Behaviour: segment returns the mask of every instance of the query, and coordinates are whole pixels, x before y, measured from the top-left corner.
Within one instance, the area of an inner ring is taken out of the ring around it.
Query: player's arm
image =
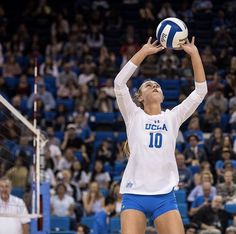
[[[133,102],[126,84],[137,68],[148,55],[154,54],[164,49],[165,48],[159,45],[158,47],[156,41],[152,43],[151,42],[152,38],[150,37],[147,43],[138,51],[122,69],[118,74],[115,79],[114,82],[115,92],[119,108],[125,121],[129,121],[128,120],[129,113],[133,112],[134,108],[136,108],[136,106]]]
[[[173,112],[177,112],[175,116],[179,125],[181,125],[186,119],[190,117],[200,104],[203,100],[207,93],[207,84],[205,76],[205,74],[202,62],[197,48],[194,44],[195,40],[193,36],[191,43],[189,41],[185,44],[181,46],[184,51],[190,56],[192,63],[194,73],[195,85],[195,89],[180,105],[176,106],[173,110]]]

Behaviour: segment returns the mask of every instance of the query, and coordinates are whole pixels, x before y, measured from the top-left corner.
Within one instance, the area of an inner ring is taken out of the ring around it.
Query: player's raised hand
[[[198,51],[198,50],[196,46],[195,45],[195,38],[193,35],[191,42],[187,39],[187,42],[186,43],[181,45],[181,47],[185,52],[191,56],[199,52]]]
[[[144,54],[145,53],[146,56],[157,53],[163,50],[165,48],[161,45],[157,43],[159,42],[156,41],[152,42],[152,37],[149,37],[148,42],[145,44],[143,46],[141,50]]]

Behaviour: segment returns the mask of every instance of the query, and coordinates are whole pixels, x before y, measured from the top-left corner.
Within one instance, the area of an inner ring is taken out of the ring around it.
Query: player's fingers
[[[193,36],[192,39],[191,44],[195,44],[195,36]]]
[[[158,41],[156,39],[152,44],[153,46],[157,45]]]
[[[151,44],[152,37],[149,37],[148,42],[148,44]]]
[[[187,38],[186,42],[188,43],[186,44],[190,44],[190,42],[188,38]]]

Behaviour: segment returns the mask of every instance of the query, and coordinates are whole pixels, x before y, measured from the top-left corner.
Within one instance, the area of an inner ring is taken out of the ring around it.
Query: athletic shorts
[[[130,209],[138,210],[144,213],[146,217],[150,217],[153,222],[157,217],[171,210],[178,210],[178,208],[174,191],[169,192],[171,193],[160,195],[146,195],[126,194],[122,194],[122,201],[121,212],[125,210]]]

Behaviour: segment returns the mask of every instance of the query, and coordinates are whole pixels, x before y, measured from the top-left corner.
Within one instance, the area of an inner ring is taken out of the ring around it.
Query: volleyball
[[[169,18],[167,18],[161,21],[157,27],[156,32],[156,37],[158,41],[163,47],[168,48],[175,49],[179,49],[181,44],[183,44],[186,42],[188,35],[188,29],[185,23],[181,20],[177,18],[171,17]]]

